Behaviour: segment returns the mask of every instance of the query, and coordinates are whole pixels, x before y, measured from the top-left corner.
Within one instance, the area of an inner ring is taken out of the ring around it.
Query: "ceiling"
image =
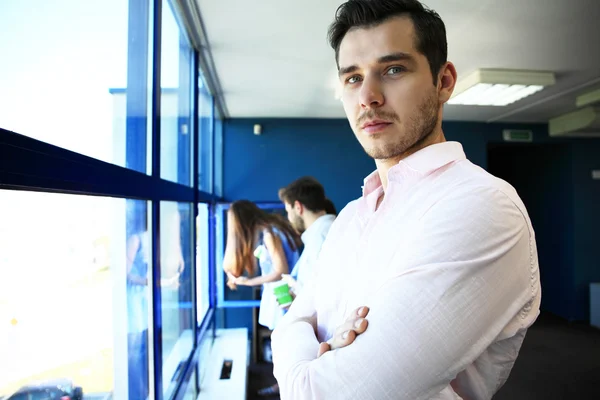
[[[443,119],[494,122],[546,122],[551,118],[574,110],[577,95],[600,87],[600,0],[424,0],[425,4],[438,12],[446,24],[450,59],[455,64],[460,78],[478,68],[501,68],[554,71],[558,83],[507,107],[490,107],[446,105]],[[342,106],[334,97],[333,81],[336,75],[333,53],[326,40],[327,29],[341,0],[219,0],[197,0],[227,109],[231,118],[251,117],[345,118]]]

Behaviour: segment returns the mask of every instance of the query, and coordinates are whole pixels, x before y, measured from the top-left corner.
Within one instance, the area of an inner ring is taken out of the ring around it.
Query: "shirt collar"
[[[321,216],[316,220],[315,220],[311,226],[310,226],[302,233],[301,238],[304,243],[307,239],[314,234],[315,236],[319,231],[320,233],[321,225],[323,224],[327,221],[335,219],[335,216],[330,214],[326,214]]]
[[[375,170],[364,179],[364,186],[362,187],[363,193],[363,197],[366,197],[382,185],[381,182],[379,174],[377,170]]]
[[[388,171],[388,179],[393,179],[399,175],[398,173],[404,166],[424,176],[440,168],[453,162],[466,159],[466,157],[461,144],[457,142],[443,142],[428,146],[418,151],[402,160]],[[364,179],[363,197],[366,197],[382,185],[377,169]]]

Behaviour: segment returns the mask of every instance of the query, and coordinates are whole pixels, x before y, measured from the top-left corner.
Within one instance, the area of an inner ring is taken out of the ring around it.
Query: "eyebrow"
[[[411,54],[401,52],[397,52],[380,57],[377,61],[378,64],[381,64],[398,61],[404,61],[413,62],[414,58]],[[354,72],[359,69],[357,65],[352,65],[347,67],[340,67],[338,71],[338,75],[341,76],[350,73]]]

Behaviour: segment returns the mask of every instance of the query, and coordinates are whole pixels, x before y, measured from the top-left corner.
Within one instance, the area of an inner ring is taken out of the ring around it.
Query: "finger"
[[[340,337],[344,333],[351,330],[355,331],[355,333],[360,334],[364,333],[368,325],[367,319],[362,318],[350,318],[342,325],[337,329],[335,335]]]
[[[369,308],[365,306],[366,307],[360,307],[357,309],[355,314],[359,317],[364,318],[365,318],[370,310]]]
[[[337,335],[332,341],[330,345],[331,350],[334,350],[342,348],[347,346],[354,342],[354,341],[356,337],[356,332],[352,330],[344,331],[341,335]]]
[[[318,354],[317,358],[318,358],[325,353],[331,350],[331,349],[330,345],[326,342],[322,342],[324,343],[320,343]]]
[[[359,335],[365,332],[368,326],[368,321],[367,319],[359,318],[354,322],[354,326],[353,329],[357,335]]]

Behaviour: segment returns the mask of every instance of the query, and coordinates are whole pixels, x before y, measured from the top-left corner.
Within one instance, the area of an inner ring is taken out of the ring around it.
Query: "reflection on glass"
[[[178,25],[169,1],[163,0],[162,5],[163,10],[162,18],[161,91],[161,178],[185,185],[191,186],[192,182],[191,171],[192,147],[191,102],[193,93],[191,84],[193,51],[182,31]]]
[[[128,389],[129,399],[147,399],[149,392],[149,366],[148,362],[149,346],[148,340],[149,320],[149,281],[151,270],[151,237],[148,227],[147,217],[148,213],[147,203],[136,201],[127,201],[127,239],[126,258],[127,284],[128,344]]]
[[[191,353],[193,345],[193,327],[192,290],[191,271],[193,251],[191,240],[192,236],[192,205],[186,203],[160,202],[160,265],[161,271],[162,325],[163,375],[163,386],[166,399],[174,388],[178,375]]]
[[[210,306],[209,299],[209,212],[209,205],[201,202],[198,206],[197,229],[197,240],[196,285],[198,308],[198,323],[200,325]]]
[[[0,190],[0,335],[0,398],[34,382],[42,383],[59,378],[68,392],[59,398],[66,396],[77,399],[81,390],[86,397],[133,399],[140,393],[147,393],[147,374],[140,365],[148,366],[147,345],[148,316],[147,307],[148,291],[144,275],[149,256],[143,235],[146,229],[146,203],[110,198]],[[140,238],[137,251],[133,251],[136,236]],[[131,386],[136,386],[136,396],[132,395]],[[132,367],[138,368],[130,375]]]

